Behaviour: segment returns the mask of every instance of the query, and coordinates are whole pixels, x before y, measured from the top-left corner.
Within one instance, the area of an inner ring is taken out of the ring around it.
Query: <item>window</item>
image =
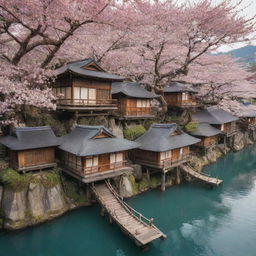
[[[87,157],[86,160],[86,167],[93,167],[98,166],[98,156],[93,156],[91,157]]]
[[[123,160],[123,152],[117,152],[119,153],[114,153],[110,154],[110,163],[122,162]]]
[[[142,107],[142,100],[138,99],[137,102],[137,107]]]
[[[186,92],[182,92],[182,101],[188,100],[188,93]]]
[[[164,151],[166,152],[161,152],[160,155],[160,160],[171,159],[172,155],[172,152],[170,151]]]
[[[222,124],[221,127],[221,131],[224,131],[224,124]]]

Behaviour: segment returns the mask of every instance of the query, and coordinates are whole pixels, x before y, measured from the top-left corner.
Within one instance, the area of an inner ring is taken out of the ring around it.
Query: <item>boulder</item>
[[[37,218],[43,216],[45,213],[44,200],[45,202],[44,196],[45,192],[45,188],[40,184],[36,184],[32,183],[29,185],[28,196],[28,204],[29,210],[32,216],[33,217]]]
[[[5,188],[3,193],[2,204],[2,213],[5,220],[4,227],[7,228],[14,229],[22,227],[25,225],[26,212],[27,208],[27,196],[26,198],[27,191],[25,190],[17,192],[9,188]]]
[[[234,150],[238,151],[244,148],[245,146],[245,134],[241,132],[238,132],[234,137],[234,139],[232,147]]]
[[[134,192],[133,194],[133,188],[129,178],[127,175],[123,175],[121,178],[120,182],[119,191],[120,195],[125,198],[133,196]]]
[[[66,204],[63,195],[63,190],[61,184],[58,184],[54,187],[46,189],[45,193],[44,194],[45,199],[44,202],[45,211],[51,213],[57,213],[62,212],[66,210]]]
[[[141,180],[142,178],[142,169],[141,165],[136,164],[132,164],[134,165],[131,165],[133,169],[133,174],[136,180]]]

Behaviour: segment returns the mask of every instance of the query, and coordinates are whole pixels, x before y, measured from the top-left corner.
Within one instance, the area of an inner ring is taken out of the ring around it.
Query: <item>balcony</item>
[[[239,131],[238,128],[233,128],[235,129],[226,130],[228,131],[223,131],[223,133],[226,137],[230,137],[233,136]]]
[[[74,111],[83,110],[89,110],[87,111],[94,110],[100,110],[98,111],[107,110],[117,110],[117,100],[115,99],[60,99],[58,100],[57,101],[57,107],[58,109]]]
[[[140,159],[136,159],[135,157],[135,162],[142,165],[158,169],[168,169],[176,167],[186,162],[190,159],[191,155],[190,154],[186,154],[188,155],[185,155],[179,159],[175,160],[171,159],[168,159],[162,160],[158,162],[148,160]]]
[[[154,118],[155,116],[153,112],[153,111],[152,107],[129,107],[128,109],[124,110],[121,109],[119,112],[120,115],[122,115],[121,119],[127,119],[125,120],[132,119],[136,119],[140,118],[141,119],[145,119]]]
[[[134,169],[129,165],[127,161],[122,161],[120,162],[112,163],[105,165],[96,166],[90,167],[85,167],[79,166],[75,169],[69,166],[63,166],[63,171],[72,176],[80,180],[85,183],[88,183],[106,179],[111,178],[122,175],[122,174],[130,172]]]
[[[193,107],[191,108],[201,107],[202,105],[202,104],[196,101],[180,101],[176,102],[168,105],[170,106],[174,106],[182,108],[188,108]]]

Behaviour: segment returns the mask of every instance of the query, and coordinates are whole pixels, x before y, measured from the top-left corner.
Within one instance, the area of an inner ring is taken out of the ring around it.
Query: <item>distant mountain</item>
[[[220,55],[222,54],[226,55],[230,55],[236,58],[239,58],[241,62],[244,62],[249,65],[252,64],[256,64],[256,46],[249,45],[237,49],[226,52],[220,53]]]

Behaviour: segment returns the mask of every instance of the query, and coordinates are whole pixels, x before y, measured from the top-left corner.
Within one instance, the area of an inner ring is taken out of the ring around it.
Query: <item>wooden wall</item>
[[[161,153],[159,152],[148,151],[139,149],[135,149],[133,152],[133,156],[134,160],[139,162],[151,165],[158,167],[162,167],[160,166],[162,165],[164,160],[161,160]],[[183,147],[183,155],[180,154],[180,148],[175,149],[171,150],[171,158],[166,158],[165,161],[170,160],[170,164],[172,162],[178,161],[183,159],[182,158],[188,155],[190,151],[189,147],[187,146],[188,147]]]
[[[125,162],[126,152],[117,152],[98,155],[85,157],[79,157],[75,155],[61,150],[60,153],[61,163],[69,169],[81,175],[86,175],[98,173],[106,171],[113,170],[123,167]],[[121,154],[122,156],[120,160],[120,158]]]
[[[191,103],[195,102],[194,95],[191,93],[187,92],[188,98],[186,100],[182,99],[182,92],[178,92],[174,93],[164,93],[164,98],[166,101],[168,105],[181,106],[179,105]]]
[[[117,97],[118,101],[118,108],[121,115],[126,116],[147,116],[152,114],[151,100],[149,99],[141,99],[124,97],[119,96],[121,97]],[[147,107],[138,107],[138,100],[147,100]]]
[[[70,96],[62,98],[65,99],[74,99],[74,87],[85,88],[96,89],[96,99],[101,100],[105,99],[108,100],[112,98],[111,91],[111,82],[109,81],[102,81],[90,79],[82,78],[78,78],[74,77],[72,78],[68,76],[63,76],[65,77],[60,77],[56,79],[56,81],[52,84],[53,88],[59,88],[70,87],[70,93],[66,94]]]
[[[228,133],[235,131],[237,129],[236,125],[236,121],[232,122],[231,122],[220,125],[212,125],[223,132]]]
[[[40,148],[42,149],[38,149],[19,151],[10,151],[10,164],[13,168],[18,169],[42,165],[48,164],[55,163],[55,148]]]
[[[200,142],[196,144],[197,146],[206,147],[206,148],[212,146],[212,145],[216,145],[218,142],[218,137],[219,139],[218,135],[214,135],[216,136],[204,137],[202,137]]]

